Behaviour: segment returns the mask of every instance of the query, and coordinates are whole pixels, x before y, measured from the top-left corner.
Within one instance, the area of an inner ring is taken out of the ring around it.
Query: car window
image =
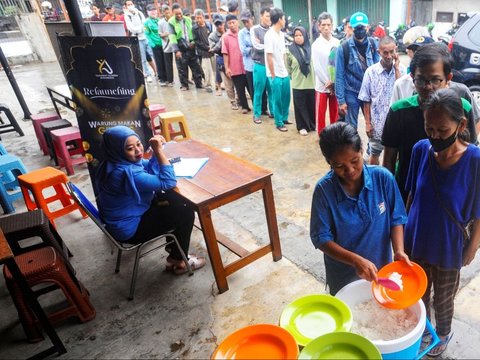
[[[468,33],[469,40],[474,44],[478,46],[478,49],[476,50],[480,51],[480,16],[477,16],[476,19],[477,20]]]

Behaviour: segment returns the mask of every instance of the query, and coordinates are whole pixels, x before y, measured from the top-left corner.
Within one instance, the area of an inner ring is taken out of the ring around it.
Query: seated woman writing
[[[144,151],[143,146],[137,134],[129,128],[124,126],[115,126],[107,130],[103,135],[101,147],[104,153],[104,160],[98,167],[95,180],[97,192],[97,202],[101,216],[109,232],[119,241],[131,244],[136,244],[144,242],[172,230],[184,252],[188,254],[189,245],[194,219],[194,212],[173,189],[176,185],[176,179],[173,168],[162,149],[165,139],[158,134],[149,140],[153,153],[152,158],[148,161],[143,159]],[[177,274],[187,273],[187,268],[177,247],[173,246],[165,248],[169,253],[166,270]],[[205,259],[192,255],[188,255],[189,262],[193,270],[199,269],[205,265]]]
[[[360,278],[370,281],[377,281],[377,270],[392,261],[392,245],[395,259],[410,262],[403,248],[403,226],[407,219],[404,205],[394,177],[383,167],[364,165],[361,139],[356,129],[344,122],[339,122],[325,128],[320,135],[320,149],[331,169],[316,185],[312,202],[310,234],[314,246],[324,252],[327,284],[332,295],[336,294],[342,287]]]

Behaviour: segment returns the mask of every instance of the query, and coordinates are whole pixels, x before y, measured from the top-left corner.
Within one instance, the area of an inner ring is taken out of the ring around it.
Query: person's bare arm
[[[480,245],[480,219],[476,219],[474,222],[471,234],[470,235],[470,241],[466,247],[464,248],[463,255],[463,266],[469,265],[473,260]]]
[[[406,261],[408,265],[411,265],[408,255],[404,252],[404,230],[403,225],[396,225],[391,228],[391,234],[390,234],[394,256],[394,260]]]
[[[369,102],[364,102],[363,105],[364,106],[363,109],[365,121],[365,126],[366,134],[368,138],[372,138],[373,134],[373,130],[371,122],[371,103]]]
[[[229,61],[229,55],[224,53],[223,58],[224,56],[224,59],[225,73],[228,78],[231,78],[231,73]]]
[[[275,77],[274,65],[273,58],[273,54],[271,53],[267,53],[267,65],[270,71],[271,77],[273,80]]]
[[[398,149],[385,146],[384,151],[383,166],[388,169],[391,173],[395,175],[395,166],[397,158],[398,153]]]
[[[368,281],[375,281],[377,278],[377,274],[378,270],[375,265],[375,264],[359,255],[344,248],[339,245],[333,241],[329,241],[323,245],[319,249],[324,252],[324,253],[336,260],[354,267],[358,276]]]

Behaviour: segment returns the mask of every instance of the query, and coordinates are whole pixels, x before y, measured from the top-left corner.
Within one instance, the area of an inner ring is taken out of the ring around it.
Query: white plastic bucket
[[[402,337],[397,339],[387,341],[377,340],[371,340],[380,351],[382,355],[383,359],[420,359],[438,343],[438,337],[428,321],[424,304],[421,299],[416,303],[408,308],[417,316],[418,322],[414,329],[409,333]],[[346,303],[352,309],[356,304],[364,302],[371,299],[374,301],[371,289],[371,283],[364,280],[358,280],[343,287],[335,296]],[[432,334],[433,342],[419,355],[422,336],[426,326]]]

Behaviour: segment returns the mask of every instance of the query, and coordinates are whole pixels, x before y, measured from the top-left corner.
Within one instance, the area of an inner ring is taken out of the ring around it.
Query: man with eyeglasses
[[[431,44],[421,47],[415,54],[410,65],[411,73],[417,94],[394,103],[389,110],[382,135],[382,143],[385,148],[384,153],[383,166],[390,170],[395,176],[405,203],[408,195],[405,191],[405,185],[411,157],[412,148],[419,140],[427,138],[424,127],[424,119],[422,105],[434,91],[447,87],[453,75],[451,71],[453,60],[447,48],[441,44]],[[471,105],[468,101],[463,101],[464,109],[471,143],[477,144],[477,133]],[[398,156],[398,170],[395,169]]]

